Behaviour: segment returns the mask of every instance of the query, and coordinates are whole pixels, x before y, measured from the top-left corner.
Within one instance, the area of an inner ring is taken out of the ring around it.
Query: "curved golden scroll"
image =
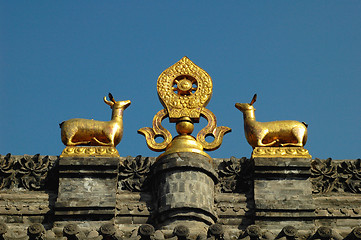
[[[148,127],[145,127],[138,130],[138,134],[139,133],[145,136],[148,147],[152,150],[158,152],[164,151],[165,149],[172,140],[172,136],[170,132],[161,125],[162,120],[168,117],[168,113],[166,109],[162,109],[155,116],[154,115],[152,128]],[[154,139],[158,137],[160,137],[164,138],[164,142],[158,143]]]
[[[220,147],[221,143],[222,143],[223,137],[226,133],[231,132],[231,128],[223,126],[221,126],[217,127],[217,121],[215,115],[209,110],[205,108],[204,107],[201,113],[201,114],[208,122],[207,126],[202,129],[197,135],[197,141],[202,144],[203,148],[206,150],[211,151],[215,150]],[[210,136],[215,137],[213,141],[209,143],[209,142],[205,141],[206,136]]]

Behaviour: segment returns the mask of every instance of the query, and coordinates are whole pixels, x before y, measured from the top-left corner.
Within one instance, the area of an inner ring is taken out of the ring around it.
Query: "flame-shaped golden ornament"
[[[157,89],[159,98],[164,108],[154,116],[152,128],[146,127],[139,129],[137,132],[145,136],[148,147],[154,151],[160,152],[165,150],[165,153],[161,154],[158,158],[176,152],[192,152],[201,154],[207,156],[211,161],[211,157],[202,150],[212,151],[220,147],[224,134],[230,132],[231,128],[222,126],[217,127],[216,118],[212,112],[205,108],[212,96],[212,80],[208,73],[196,65],[188,57],[183,58],[160,74],[157,83]],[[176,123],[176,129],[179,135],[172,139],[171,133],[161,125],[161,121],[168,117],[171,123]],[[202,115],[208,122],[207,126],[198,133],[196,138],[190,135],[194,129],[193,123],[198,123]],[[204,139],[208,136],[214,137],[213,142],[208,142]],[[165,139],[160,144],[154,140],[158,137]]]

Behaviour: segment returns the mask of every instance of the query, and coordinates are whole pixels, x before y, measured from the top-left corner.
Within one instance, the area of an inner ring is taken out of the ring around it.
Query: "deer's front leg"
[[[264,139],[258,139],[257,145],[260,147],[264,147],[276,145],[275,144],[279,141],[275,140],[271,142],[266,144],[261,141]]]
[[[114,141],[110,140],[110,141],[106,143],[102,142],[95,138],[97,137],[94,137],[93,139],[93,140],[97,142],[99,145],[106,146],[114,146]]]

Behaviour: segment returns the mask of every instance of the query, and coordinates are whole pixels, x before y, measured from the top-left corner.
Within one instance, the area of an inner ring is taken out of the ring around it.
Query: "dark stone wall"
[[[263,158],[248,159],[240,158],[213,159],[211,163],[200,154],[182,153],[167,156],[158,160],[147,157],[93,158],[60,158],[56,156],[27,155],[21,156],[0,156],[0,239],[168,239],[201,239],[205,238],[220,239],[302,239],[361,239],[361,175],[360,160],[355,160]]]

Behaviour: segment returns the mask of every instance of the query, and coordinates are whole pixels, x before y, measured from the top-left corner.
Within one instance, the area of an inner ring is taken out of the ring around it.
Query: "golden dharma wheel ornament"
[[[157,87],[158,95],[164,107],[167,109],[171,123],[182,117],[190,117],[193,121],[198,122],[203,108],[207,105],[211,98],[212,94],[212,89],[213,87],[211,78],[208,73],[196,65],[188,57],[183,57],[183,58],[160,74],[157,83]]]
[[[223,126],[217,127],[216,122],[216,118],[212,112],[205,108],[211,98],[213,85],[211,78],[208,73],[196,65],[188,57],[183,57],[182,59],[161,73],[157,82],[157,90],[159,98],[164,108],[154,116],[152,128],[147,127],[139,129],[138,133],[142,134],[146,137],[146,141],[149,148],[154,151],[165,151],[161,156],[177,152],[193,152],[205,155],[211,159],[203,150],[211,151],[216,149],[221,145],[224,134],[229,133],[231,129]],[[176,130],[179,135],[173,138],[168,130],[161,125],[162,120],[168,117],[170,122],[176,123]],[[194,129],[194,123],[198,123],[201,116],[205,118],[208,122],[207,126],[198,133],[196,138],[190,135]],[[204,141],[206,136],[213,136],[214,140],[211,142]],[[154,140],[158,137],[165,139],[160,144]]]

